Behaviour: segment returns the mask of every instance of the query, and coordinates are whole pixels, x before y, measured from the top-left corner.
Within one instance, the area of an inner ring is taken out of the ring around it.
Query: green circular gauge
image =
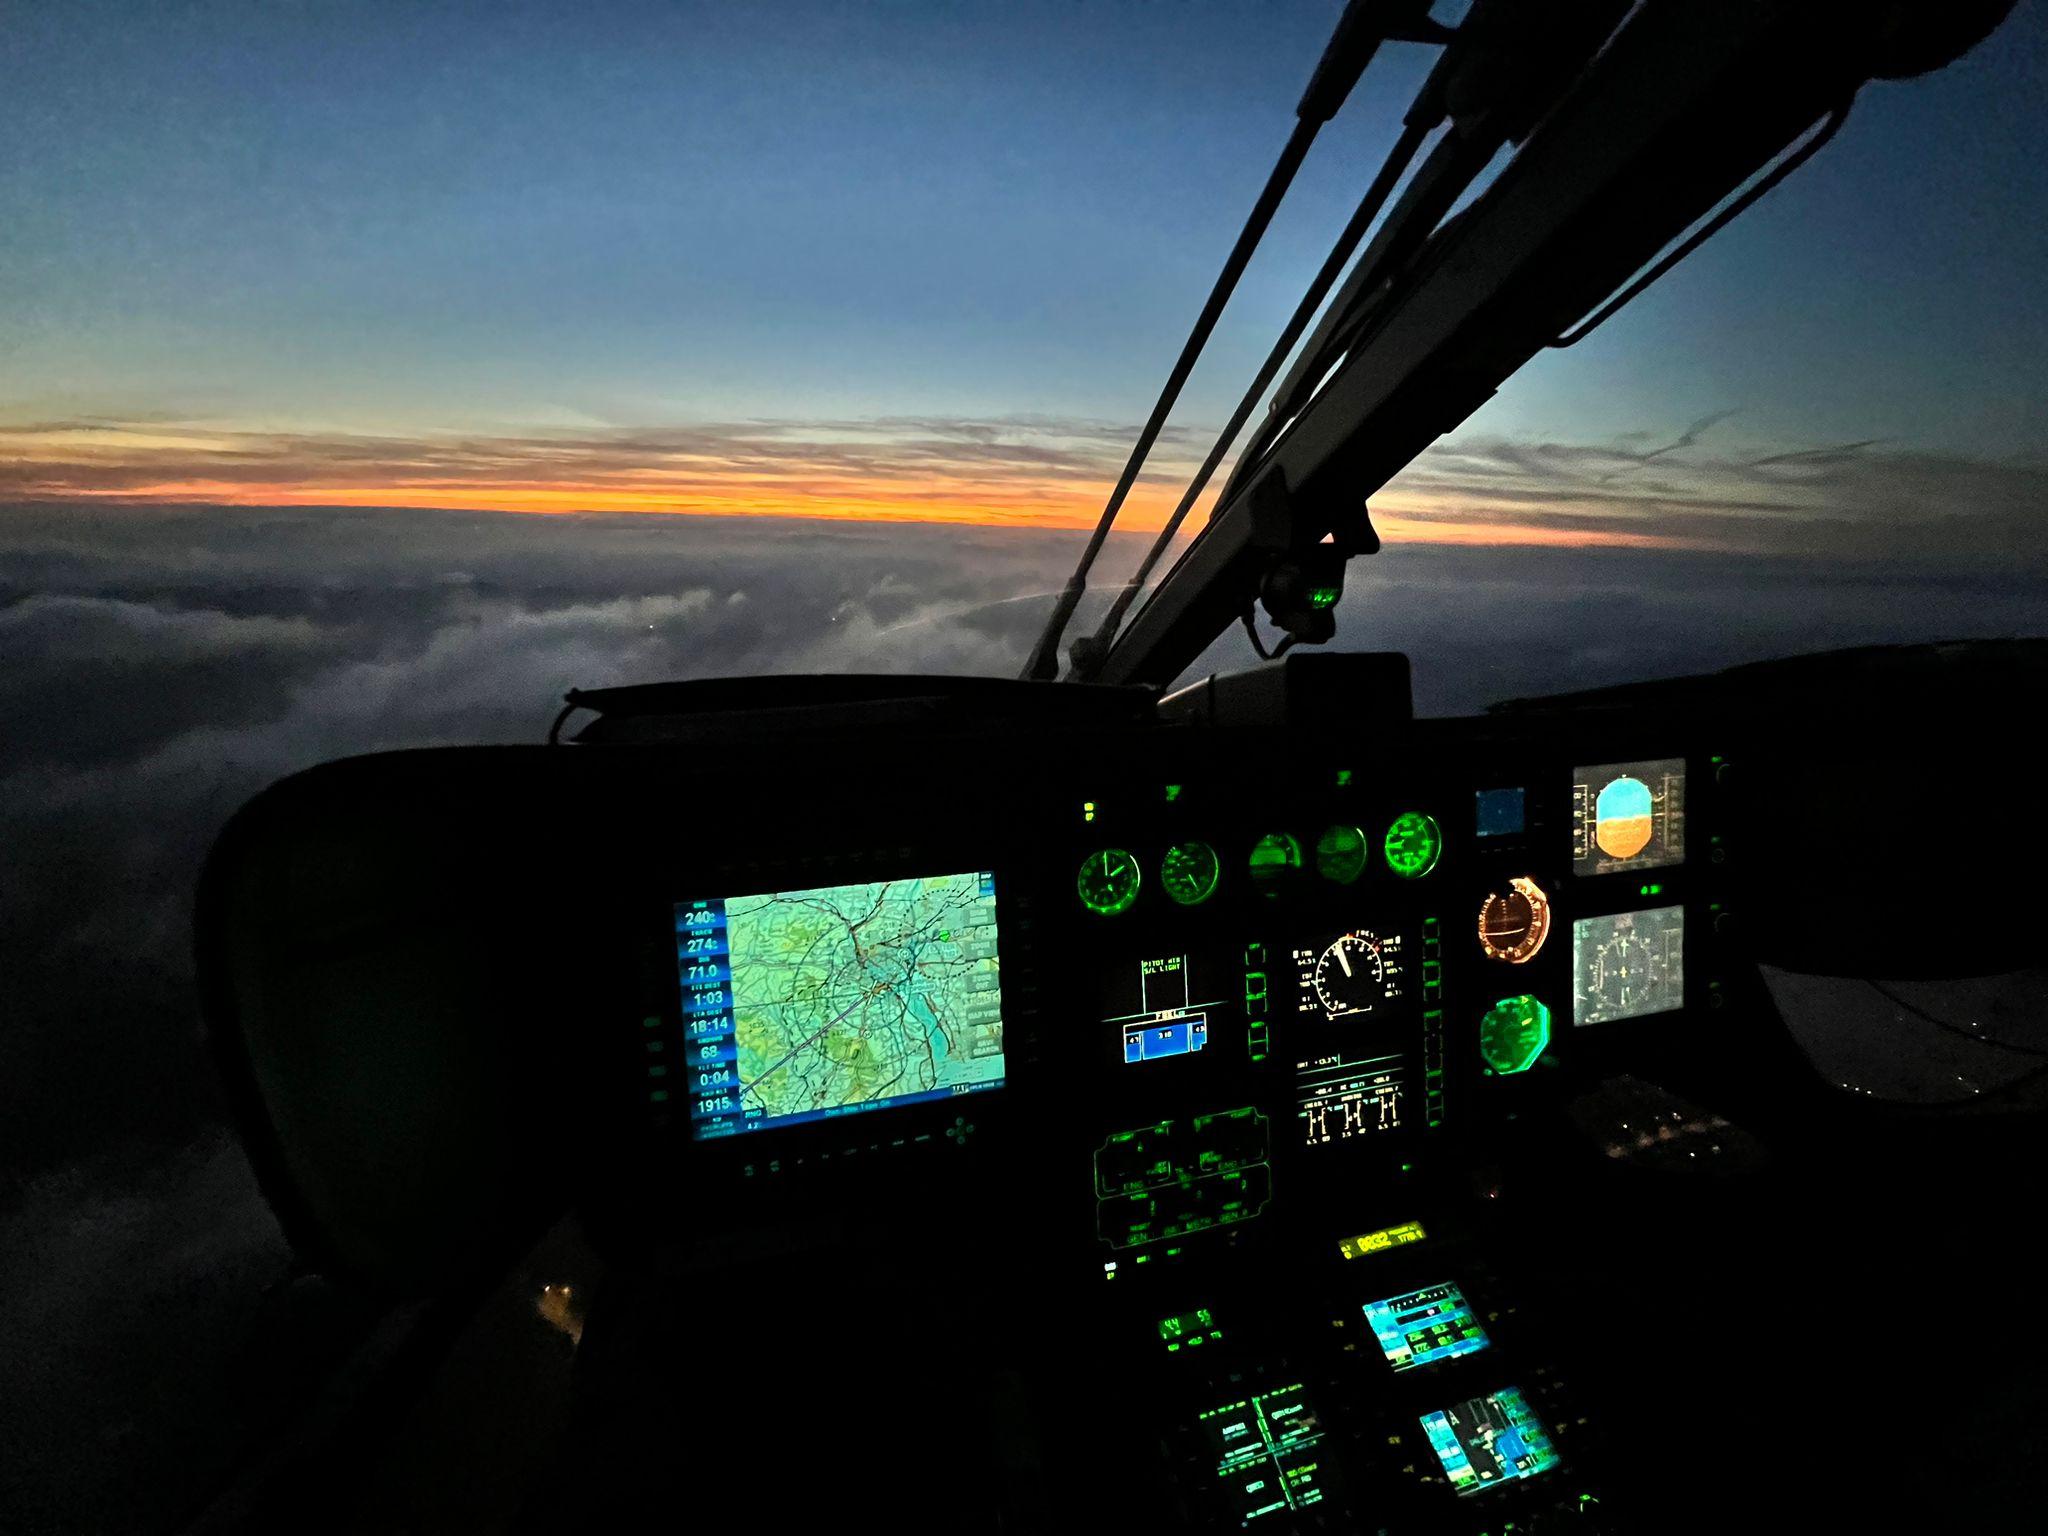
[[[1161,884],[1168,897],[1176,903],[1185,906],[1199,905],[1215,893],[1220,879],[1220,862],[1214,847],[1202,841],[1190,840],[1169,847],[1162,859]]]
[[[1367,841],[1362,830],[1354,826],[1338,824],[1328,827],[1319,837],[1314,850],[1317,871],[1326,879],[1345,885],[1355,883],[1366,867],[1368,855]]]
[[[1388,830],[1384,842],[1386,861],[1393,873],[1404,878],[1420,878],[1434,869],[1442,853],[1442,836],[1438,822],[1426,813],[1411,811],[1398,816]]]
[[[1141,876],[1139,862],[1129,851],[1111,847],[1089,855],[1081,865],[1076,878],[1076,890],[1081,901],[1090,910],[1101,915],[1113,915],[1128,909],[1136,899],[1140,888]]]
[[[1284,833],[1268,833],[1254,844],[1248,859],[1249,874],[1255,883],[1270,888],[1284,878],[1300,870],[1303,860],[1301,844],[1292,835]]]
[[[1547,1048],[1551,1037],[1551,1011],[1535,997],[1526,994],[1500,1000],[1482,1017],[1479,1027],[1480,1054],[1490,1071],[1503,1076],[1528,1071]]]

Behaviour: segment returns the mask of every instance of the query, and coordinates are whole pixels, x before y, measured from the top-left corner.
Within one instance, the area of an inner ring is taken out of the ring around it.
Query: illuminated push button
[[[1441,828],[1433,816],[1411,810],[1396,818],[1385,835],[1384,848],[1388,868],[1399,877],[1413,879],[1424,877],[1436,867],[1442,852]]]

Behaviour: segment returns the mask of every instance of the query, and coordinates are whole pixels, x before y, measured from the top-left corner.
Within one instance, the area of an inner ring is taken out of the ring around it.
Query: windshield
[[[0,1496],[0,1527],[23,1530],[161,1523],[203,1500],[266,1410],[247,1373],[297,1292],[195,1039],[188,942],[192,877],[225,816],[279,775],[343,754],[441,742],[538,741],[568,687],[774,672],[1017,674],[1276,150],[1337,5],[696,6],[97,3],[20,8],[0,63],[0,840],[6,1029],[0,1031],[0,1271],[8,1280],[0,1434],[37,1472]],[[1336,643],[1409,654],[1422,713],[1852,644],[2048,632],[2048,121],[2048,12],[2029,2],[1985,45],[1928,79],[1874,85],[1818,158],[1579,346],[1542,355],[1371,501],[1385,550],[1353,563]],[[1161,524],[1382,157],[1434,55],[1392,45],[1324,135],[1225,315],[1109,545],[1078,635]],[[1232,629],[1196,670],[1253,659]]]

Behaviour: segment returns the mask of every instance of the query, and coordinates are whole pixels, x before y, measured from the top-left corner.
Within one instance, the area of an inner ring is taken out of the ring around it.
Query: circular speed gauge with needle
[[[1477,932],[1482,951],[1490,958],[1512,964],[1527,963],[1542,949],[1551,927],[1551,911],[1548,897],[1531,877],[1513,877],[1506,892],[1489,892],[1480,909]]]
[[[1342,935],[1329,945],[1317,959],[1311,979],[1314,996],[1326,1014],[1333,1018],[1372,1010],[1386,995],[1386,963],[1380,939],[1370,930],[1362,929]]]

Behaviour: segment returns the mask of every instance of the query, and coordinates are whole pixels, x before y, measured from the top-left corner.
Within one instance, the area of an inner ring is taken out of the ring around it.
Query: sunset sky
[[[778,6],[80,2],[15,12],[0,74],[0,499],[786,514],[1064,527],[1089,522],[1274,154],[1339,3]],[[1939,77],[1867,89],[1843,134],[1808,168],[1589,342],[1539,360],[1375,503],[1385,532],[1408,540],[1824,549],[1839,540],[1881,554],[1894,527],[1939,522],[1939,545],[1994,548],[2038,502],[2048,444],[2048,158],[2039,153],[2048,41],[2041,0],[2026,0],[1999,36]],[[1433,51],[1388,48],[1315,153],[1185,398],[1129,520],[1155,524],[1279,326],[1384,149]]]

